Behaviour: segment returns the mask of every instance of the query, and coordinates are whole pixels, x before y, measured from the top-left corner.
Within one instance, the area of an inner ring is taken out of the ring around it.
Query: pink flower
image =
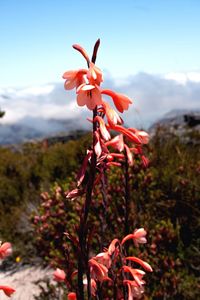
[[[137,263],[141,265],[146,271],[153,272],[153,271],[150,265],[146,262],[136,257],[126,257],[126,260],[129,260]]]
[[[98,122],[99,123],[99,127],[101,134],[101,135],[105,141],[108,141],[111,137],[109,132],[106,127],[104,120],[99,116],[97,116],[94,118],[94,122]]]
[[[124,135],[132,142],[140,145],[141,143],[142,145],[142,139],[136,134],[131,131],[129,131],[131,130],[123,127],[124,126],[117,125],[115,125],[111,127],[112,129],[121,133]]]
[[[132,233],[134,234],[130,234],[124,237],[122,241],[122,246],[127,240],[132,239],[133,239],[135,245],[138,246],[139,244],[143,244],[147,242],[146,238],[146,234],[147,234],[145,230],[143,229],[145,228],[139,228],[141,229],[137,229]]]
[[[111,265],[111,257],[107,251],[105,252],[100,253],[93,258],[99,263],[103,265],[107,268],[109,269]]]
[[[65,280],[66,276],[65,272],[61,269],[57,268],[55,272],[54,270],[53,277],[54,275],[54,280],[58,282],[63,282]]]
[[[105,89],[107,90],[102,90],[101,93],[109,96],[112,97],[114,103],[119,112],[123,113],[124,110],[128,110],[130,104],[132,104],[132,103],[131,99],[126,96],[122,94],[116,93],[110,90]]]
[[[143,278],[144,274],[145,276],[145,272],[141,270],[137,269],[134,269],[128,266],[123,266],[123,271],[126,272],[130,273],[133,278],[137,284],[139,286],[140,286],[146,283],[144,281]]]
[[[3,259],[10,255],[12,252],[12,248],[11,243],[7,242],[3,243],[0,247],[0,259]]]
[[[128,164],[131,166],[133,165],[133,157],[129,147],[125,144],[124,146],[125,146],[126,155],[127,155]]]
[[[97,105],[101,105],[102,103],[102,99],[100,90],[98,86],[85,83],[84,83],[80,85],[77,90],[77,102],[79,106],[83,106],[85,105],[89,108],[87,109],[93,110]]]
[[[103,80],[103,78],[101,70],[91,62],[90,65],[89,69],[87,73],[87,78],[90,84],[92,84],[100,86],[100,85]]]
[[[71,90],[69,89],[77,88],[82,84],[85,82],[84,77],[85,74],[87,74],[87,70],[85,69],[82,69],[78,70],[74,70],[68,71],[63,74],[63,79],[66,79],[64,86],[66,90]]]
[[[0,290],[4,290],[2,291],[4,292],[6,296],[11,297],[11,296],[16,290],[11,287],[7,286],[0,286]]]
[[[134,281],[129,280],[125,280],[122,282],[128,286],[128,300],[139,299],[141,298],[144,292],[144,287],[142,286],[138,286],[136,282]]]
[[[149,140],[149,136],[148,133],[144,132],[146,131],[141,131],[134,128],[128,128],[128,130],[136,134],[141,140],[143,144],[148,144]]]
[[[107,118],[107,120],[110,125],[110,126],[118,124],[123,124],[123,121],[114,109],[112,109],[108,103],[103,101],[102,100],[102,105],[105,111],[106,116]]]
[[[106,146],[111,146],[116,149],[120,152],[122,152],[124,150],[124,146],[123,135],[121,134],[114,137],[114,138],[107,142],[106,141]]]
[[[69,300],[77,300],[76,293],[72,292],[71,292],[67,295],[68,299]]]
[[[92,279],[102,282],[106,277],[107,279],[108,272],[108,268],[102,264],[98,262],[93,258],[89,260],[89,264],[90,268],[91,278],[94,278]]]
[[[108,270],[111,267],[112,259],[116,257],[118,255],[119,251],[118,247],[115,245],[119,244],[119,240],[118,239],[114,239],[110,244],[107,250],[106,248],[105,251],[99,254],[93,258],[95,260],[106,267]]]

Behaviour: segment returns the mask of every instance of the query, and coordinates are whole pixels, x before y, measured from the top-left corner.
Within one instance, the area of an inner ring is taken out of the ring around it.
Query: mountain
[[[4,117],[0,119],[0,144],[6,144],[22,142],[30,139],[41,138],[61,132],[66,133],[72,130],[90,128],[91,124],[85,120],[92,117],[92,112],[83,107],[78,107],[76,100],[76,96],[75,91],[65,91],[63,87],[63,82],[59,83],[50,83],[41,85],[22,88],[0,88],[0,110],[7,112]],[[180,80],[180,74],[171,74],[167,76],[163,76],[154,74],[138,73],[127,78],[126,80],[120,81],[115,80],[108,74],[102,87],[114,90],[114,91],[125,94],[131,98],[133,102],[128,111],[125,111],[122,117],[127,126],[146,129],[157,120],[159,120],[164,114],[167,119],[167,112],[181,110],[192,111],[200,109],[200,83],[197,74],[184,75],[184,80]],[[112,106],[112,100],[107,96],[109,102]]]
[[[171,111],[166,114],[160,119],[157,121],[149,128],[149,132],[151,136],[154,136],[158,130],[161,134],[166,135],[175,135],[180,137],[184,142],[192,144],[198,144],[199,146],[200,140],[199,142],[200,130],[200,110],[187,110],[179,109],[181,110],[176,109]]]

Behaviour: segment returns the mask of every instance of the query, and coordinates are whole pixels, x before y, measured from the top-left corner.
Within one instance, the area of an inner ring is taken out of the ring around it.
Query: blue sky
[[[85,47],[90,54],[94,43],[97,38],[101,38],[101,46],[97,63],[100,68],[107,71],[114,77],[119,77],[123,78],[142,71],[153,74],[164,74],[170,72],[177,72],[200,71],[200,61],[199,57],[200,47],[199,31],[200,27],[200,0],[125,0],[121,1],[115,0],[103,0],[99,1],[83,0],[0,0],[0,87],[19,87],[50,82],[59,82],[64,71],[84,67],[84,62],[81,56],[71,48],[71,44],[78,43]]]

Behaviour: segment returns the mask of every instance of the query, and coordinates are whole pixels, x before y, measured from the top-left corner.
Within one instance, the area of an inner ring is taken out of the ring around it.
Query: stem
[[[124,230],[125,236],[128,235],[129,231],[129,212],[130,206],[129,208],[130,198],[130,194],[129,177],[129,169],[128,158],[125,150],[125,175],[124,173],[125,179],[125,226]]]
[[[97,129],[97,123],[93,122],[93,151],[91,159],[91,163],[90,168],[89,177],[86,189],[86,197],[80,219],[79,231],[79,242],[80,254],[78,258],[78,283],[79,295],[78,295],[80,300],[84,300],[84,295],[83,276],[86,271],[87,278],[87,290],[88,300],[92,299],[91,298],[90,270],[88,265],[89,255],[89,250],[87,246],[87,241],[88,229],[87,222],[91,204],[92,198],[92,193],[95,179],[96,171],[96,160],[97,162],[96,154],[94,150],[95,142],[95,132]],[[97,54],[98,48],[100,44],[100,40],[97,40],[94,47],[92,59],[92,62],[95,63]],[[97,106],[93,111],[93,120],[97,115]]]

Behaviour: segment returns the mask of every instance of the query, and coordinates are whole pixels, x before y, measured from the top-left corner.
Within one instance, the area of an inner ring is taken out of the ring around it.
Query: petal
[[[127,260],[130,260],[139,264],[146,270],[150,272],[151,272],[153,271],[150,265],[146,262],[136,257],[126,257]]]
[[[102,90],[101,93],[104,94],[108,95],[108,96],[112,97],[114,103],[119,112],[123,113],[123,111],[128,109],[129,105],[133,103],[132,102],[130,98],[122,94],[116,93],[110,90]]]
[[[128,234],[130,235],[125,236],[122,241],[121,243],[122,245],[128,240],[133,239],[134,235],[132,234]]]
[[[79,106],[83,106],[86,105],[87,99],[87,94],[84,92],[80,93],[77,95],[77,103]]]
[[[88,55],[84,48],[77,44],[74,44],[72,47],[76,50],[80,52],[86,60],[88,64],[90,64],[90,60]]]

